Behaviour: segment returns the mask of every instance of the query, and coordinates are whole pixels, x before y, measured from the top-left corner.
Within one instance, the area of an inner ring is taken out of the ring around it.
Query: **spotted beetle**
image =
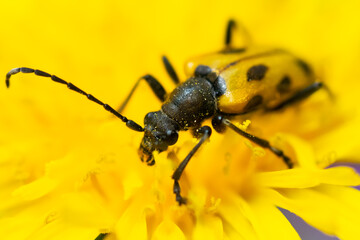
[[[56,82],[66,85],[70,89],[84,95],[90,100],[100,105],[124,122],[132,130],[145,133],[139,148],[140,159],[150,165],[155,165],[153,151],[163,152],[171,145],[175,144],[178,139],[178,132],[184,130],[191,130],[193,134],[199,141],[176,169],[171,177],[174,181],[173,191],[179,205],[186,203],[186,199],[181,196],[179,180],[188,162],[199,148],[210,136],[212,131],[210,126],[202,126],[203,120],[212,118],[212,126],[220,134],[229,128],[258,145],[269,150],[282,159],[288,167],[292,168],[293,164],[289,157],[284,154],[282,150],[272,146],[269,142],[246,132],[237,127],[231,120],[232,116],[248,113],[260,109],[271,111],[278,110],[301,100],[311,95],[324,85],[320,82],[316,82],[313,72],[309,65],[295,56],[281,49],[269,49],[257,47],[234,48],[230,45],[235,22],[230,20],[227,26],[225,37],[225,48],[218,52],[205,55],[195,58],[186,64],[186,73],[189,78],[182,83],[168,59],[164,55],[162,59],[167,72],[172,80],[178,86],[168,95],[160,82],[150,74],[139,78],[121,106],[116,110],[108,105],[69,82],[43,71],[25,67],[15,68],[8,72],[6,76],[6,84],[8,88],[11,76],[18,73],[33,73],[38,76],[47,77]],[[144,119],[144,127],[126,117],[121,114],[140,82],[145,80],[159,100],[163,103],[160,110],[148,113]]]

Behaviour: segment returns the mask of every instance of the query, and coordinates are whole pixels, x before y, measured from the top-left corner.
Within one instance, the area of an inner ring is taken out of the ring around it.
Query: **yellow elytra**
[[[255,109],[262,108],[271,109],[295,94],[296,92],[309,86],[315,82],[315,77],[309,65],[299,58],[284,50],[261,47],[252,46],[245,48],[231,49],[204,55],[190,59],[185,65],[185,72],[188,77],[193,75],[196,67],[199,65],[205,65],[211,67],[213,71],[218,73],[224,80],[226,86],[226,90],[224,94],[218,98],[218,107],[221,112],[233,114],[239,114],[251,111]]]

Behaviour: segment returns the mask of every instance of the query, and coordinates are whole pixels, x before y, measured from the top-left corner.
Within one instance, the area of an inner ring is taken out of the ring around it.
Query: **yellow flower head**
[[[198,141],[188,132],[181,132],[178,143],[166,151],[155,155],[156,164],[150,168],[139,160],[138,149],[143,134],[127,129],[121,121],[82,96],[51,80],[30,74],[12,77],[11,89],[0,88],[0,131],[2,135],[0,142],[0,216],[1,236],[6,239],[173,239],[300,239],[299,235],[279,209],[287,209],[324,233],[344,239],[354,239],[359,235],[360,193],[352,187],[360,184],[360,178],[352,168],[344,166],[328,167],[335,162],[360,162],[359,154],[358,75],[360,32],[359,3],[355,1],[338,3],[326,1],[255,1],[251,3],[232,1],[213,2],[203,1],[184,1],[175,3],[158,1],[132,3],[117,1],[82,2],[66,1],[57,2],[16,0],[1,3],[2,33],[0,53],[0,72],[5,75],[11,68],[24,66],[43,70],[75,84],[115,108],[120,105],[138,78],[150,72],[164,84],[168,93],[175,87],[163,68],[160,57],[164,54],[169,57],[182,81],[187,78],[181,68],[188,58],[219,50],[223,47],[225,24],[231,17],[239,22],[233,44],[243,45],[248,43],[275,46],[288,50],[305,59],[313,66],[320,82],[325,82],[329,90],[321,90],[301,103],[278,112],[247,114],[236,119],[236,126],[270,141],[276,147],[283,150],[295,163],[295,169],[288,169],[280,158],[230,130],[223,134],[214,133],[191,160],[180,180],[182,195],[188,198],[187,204],[179,206],[175,200],[171,176],[176,168]],[[159,110],[161,105],[145,84],[141,83],[122,114],[142,125],[146,112]],[[249,34],[251,39],[238,37]]]

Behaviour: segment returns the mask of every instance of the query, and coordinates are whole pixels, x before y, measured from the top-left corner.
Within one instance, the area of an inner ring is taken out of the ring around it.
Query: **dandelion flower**
[[[29,75],[17,75],[11,90],[0,89],[1,120],[0,165],[0,213],[1,237],[8,239],[177,239],[299,239],[299,235],[279,209],[287,209],[324,233],[344,239],[353,239],[359,235],[360,193],[353,186],[360,185],[360,177],[352,168],[345,166],[329,166],[335,162],[345,161],[360,162],[357,137],[360,131],[357,109],[357,68],[360,51],[357,44],[360,39],[359,19],[350,19],[357,14],[356,2],[338,5],[324,1],[308,1],[304,3],[269,1],[242,4],[232,1],[222,5],[187,2],[167,5],[160,1],[139,4],[108,1],[81,4],[68,1],[53,4],[42,0],[30,4],[26,1],[1,3],[8,11],[1,16],[9,23],[3,25],[6,37],[1,38],[1,72],[5,73],[10,69],[21,65],[46,70],[75,84],[112,106],[119,104],[138,77],[148,72],[167,80],[160,62],[154,63],[154,58],[167,50],[177,69],[188,57],[222,48],[224,23],[231,17],[242,20],[247,25],[255,43],[274,44],[293,50],[309,60],[334,94],[334,101],[326,91],[320,91],[302,103],[282,111],[269,114],[257,113],[238,119],[238,126],[269,140],[287,153],[296,163],[295,169],[288,169],[278,157],[230,131],[222,135],[214,133],[211,138],[192,159],[180,180],[183,194],[189,199],[186,205],[178,206],[172,191],[173,182],[171,175],[179,163],[189,152],[196,142],[188,132],[182,132],[176,145],[155,156],[156,166],[148,167],[138,159],[137,151],[142,135],[127,129],[124,124],[93,103],[47,79]],[[145,113],[161,107],[145,86],[141,85],[124,114],[141,123]],[[170,90],[172,86],[170,81],[165,87]],[[324,21],[330,25],[323,29]]]

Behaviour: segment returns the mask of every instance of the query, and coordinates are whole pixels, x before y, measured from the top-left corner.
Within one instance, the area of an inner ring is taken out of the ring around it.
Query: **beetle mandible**
[[[212,131],[210,126],[202,126],[202,122],[206,119],[212,118],[212,125],[215,130],[220,133],[224,132],[227,127],[260,146],[269,150],[282,159],[289,168],[293,167],[292,161],[279,149],[271,145],[267,140],[257,137],[242,130],[231,122],[232,116],[248,113],[258,109],[263,109],[267,111],[275,111],[299,101],[311,95],[324,85],[316,81],[312,70],[306,62],[281,49],[271,49],[252,46],[244,48],[235,48],[231,46],[232,33],[236,23],[231,19],[227,25],[225,37],[225,48],[218,52],[201,56],[187,63],[186,73],[190,76],[186,81],[181,83],[174,69],[165,55],[162,59],[167,72],[172,80],[178,86],[168,95],[160,82],[151,75],[145,75],[138,80],[121,106],[117,111],[110,106],[72,84],[56,76],[43,71],[25,67],[15,68],[8,72],[6,76],[6,84],[8,88],[11,76],[18,73],[33,73],[38,76],[47,77],[56,82],[67,85],[69,89],[84,95],[90,100],[102,106],[121,120],[132,130],[145,133],[139,148],[139,157],[149,165],[155,165],[153,151],[163,152],[171,145],[175,144],[178,139],[178,132],[184,130],[191,130],[193,134],[199,141],[176,169],[171,177],[174,181],[173,190],[179,205],[186,203],[186,199],[181,196],[179,180],[187,164],[194,154],[211,135]],[[144,121],[144,127],[126,117],[121,114],[142,79],[145,80],[159,100],[163,103],[160,110],[146,114]]]

